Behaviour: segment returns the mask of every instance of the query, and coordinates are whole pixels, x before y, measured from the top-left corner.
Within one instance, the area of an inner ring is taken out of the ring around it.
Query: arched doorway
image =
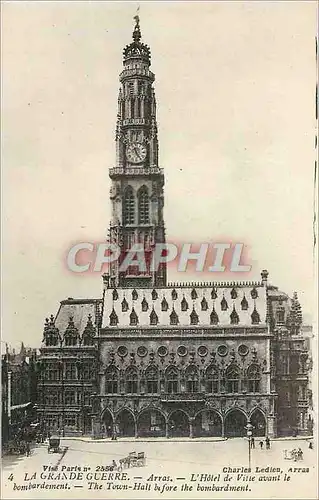
[[[123,409],[118,415],[116,419],[116,432],[118,436],[123,437],[134,437],[135,435],[135,423],[133,415],[129,410]]]
[[[234,409],[228,412],[225,418],[225,436],[232,437],[239,437],[246,436],[246,432],[247,432],[245,428],[247,424],[247,419],[245,415],[242,411]]]
[[[164,437],[166,434],[166,424],[164,415],[158,410],[154,409],[145,410],[139,415],[137,423],[138,433],[138,437]]]
[[[113,418],[109,410],[105,410],[102,420],[102,431],[104,435],[108,437],[112,437],[113,429]]]
[[[189,437],[190,433],[189,419],[185,412],[181,410],[175,410],[170,416],[168,422],[169,437]]]
[[[201,410],[196,416],[194,424],[194,437],[217,436],[222,436],[222,420],[219,414],[212,410]]]
[[[253,436],[261,437],[266,435],[266,421],[265,417],[262,412],[258,409],[254,410],[250,418],[250,422],[253,426]]]

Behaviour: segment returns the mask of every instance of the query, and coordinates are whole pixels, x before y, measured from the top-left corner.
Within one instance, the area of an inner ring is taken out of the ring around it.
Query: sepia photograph
[[[314,1],[49,1],[2,1],[1,85],[2,207],[1,450],[1,499],[104,499],[318,498],[317,313],[317,240],[318,6]]]

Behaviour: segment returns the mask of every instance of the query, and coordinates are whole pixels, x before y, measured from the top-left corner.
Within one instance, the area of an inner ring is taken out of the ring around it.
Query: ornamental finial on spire
[[[138,6],[136,15],[134,16],[135,24],[134,30],[133,33],[133,39],[135,42],[139,42],[141,38],[140,23],[140,19],[138,14],[139,12],[140,7]]]

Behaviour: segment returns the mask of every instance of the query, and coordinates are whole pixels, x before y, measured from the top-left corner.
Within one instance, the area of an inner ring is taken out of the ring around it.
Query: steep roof
[[[259,282],[248,282],[246,283],[226,283],[213,285],[187,286],[180,284],[163,288],[138,288],[134,289],[130,288],[106,289],[105,294],[102,328],[110,327],[110,315],[117,318],[117,325],[112,322],[113,326],[122,327],[130,327],[130,317],[138,317],[138,326],[150,326],[150,314],[154,311],[153,316],[158,318],[158,326],[166,326],[171,324],[171,314],[175,311],[173,318],[177,313],[179,326],[190,326],[192,317],[194,326],[198,315],[198,325],[203,326],[211,325],[211,315],[214,311],[218,318],[218,326],[231,326],[231,314],[234,319],[238,315],[238,326],[252,326],[252,315],[256,310],[260,318],[259,325],[265,325],[267,308],[266,286]],[[241,302],[244,301],[244,308]],[[124,312],[122,304],[124,302]]]
[[[61,301],[59,309],[55,319],[55,325],[59,330],[60,334],[64,333],[69,323],[70,317],[73,318],[74,325],[78,330],[79,334],[81,335],[87,324],[89,316],[90,314],[94,325],[98,320],[100,309],[102,303],[101,299],[69,299]]]

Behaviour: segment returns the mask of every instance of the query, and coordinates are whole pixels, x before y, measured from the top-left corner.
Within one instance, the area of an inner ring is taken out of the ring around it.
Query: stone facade
[[[131,44],[125,47],[118,104],[116,132],[116,165],[110,170],[112,218],[108,235],[108,242],[117,244],[121,250],[119,262],[112,263],[109,275],[103,275],[103,293],[100,299],[62,301],[57,315],[46,322],[41,353],[40,404],[40,414],[51,428],[60,428],[63,434],[75,433],[114,436],[190,436],[241,436],[246,434],[246,424],[252,422],[254,436],[286,434],[291,426],[299,433],[309,432],[308,395],[307,390],[310,368],[301,328],[302,321],[300,307],[296,297],[290,298],[268,282],[268,271],[262,271],[260,281],[215,283],[167,284],[165,264],[153,271],[149,259],[155,244],[165,243],[164,208],[164,173],[159,166],[154,75],[150,70],[150,49],[142,43],[138,19]],[[146,255],[146,268],[142,271],[132,265],[124,272],[120,272],[119,265],[127,256],[127,252],[134,244],[141,244]]]

